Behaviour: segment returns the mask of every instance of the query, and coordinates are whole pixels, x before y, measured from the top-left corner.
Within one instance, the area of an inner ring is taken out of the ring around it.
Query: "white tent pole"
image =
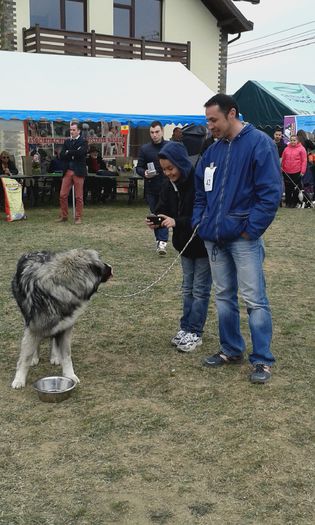
[[[72,185],[72,198],[73,214],[73,218],[75,221],[75,192],[74,185]]]

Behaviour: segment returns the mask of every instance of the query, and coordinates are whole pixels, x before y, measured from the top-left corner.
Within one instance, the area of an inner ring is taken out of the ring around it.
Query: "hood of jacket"
[[[299,143],[297,143],[293,145],[292,143],[288,143],[287,146],[287,147],[295,149],[299,149],[304,146],[302,144],[298,142]]]
[[[177,167],[181,174],[180,182],[186,181],[193,167],[188,155],[188,153],[184,145],[181,143],[173,141],[168,141],[161,149],[159,153],[159,157],[165,158],[170,161],[173,165]]]

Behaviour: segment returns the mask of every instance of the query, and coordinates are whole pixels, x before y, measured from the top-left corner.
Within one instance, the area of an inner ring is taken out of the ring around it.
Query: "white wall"
[[[184,43],[191,40],[191,71],[211,89],[216,93],[218,89],[219,36],[220,32],[218,27],[216,18],[212,16],[208,9],[202,4],[201,0],[164,0],[162,40],[173,42]]]
[[[111,35],[113,34],[113,0],[89,0],[87,3],[87,28],[88,32],[94,29],[96,33]]]
[[[16,15],[17,37],[17,51],[23,51],[22,27],[28,28],[30,27],[30,10],[29,6],[30,2],[29,0],[18,0],[16,3]]]

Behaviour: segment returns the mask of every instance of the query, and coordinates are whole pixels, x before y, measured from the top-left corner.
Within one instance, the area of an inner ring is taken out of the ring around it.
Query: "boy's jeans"
[[[204,241],[208,252],[216,295],[216,302],[218,314],[220,343],[222,352],[228,356],[236,356],[245,351],[245,343],[240,331],[240,322],[237,292],[239,287],[240,293],[246,304],[253,349],[248,360],[253,364],[260,363],[271,366],[275,360],[270,349],[272,334],[272,319],[265,288],[265,281],[262,267],[265,253],[262,239],[254,240],[247,240],[241,237],[238,239],[227,243],[222,247],[218,247],[214,242]]]
[[[182,293],[183,295],[183,315],[180,321],[180,328],[188,332],[195,333],[201,337],[207,316],[211,285],[212,282],[209,262],[207,257],[193,259],[181,256],[181,261],[183,273]]]
[[[155,214],[155,209],[158,203],[159,199],[159,194],[155,194],[146,192],[146,200],[151,212]],[[154,229],[154,234],[157,242],[158,241],[162,241],[167,242],[168,240],[168,228],[162,227],[164,228],[160,228]]]

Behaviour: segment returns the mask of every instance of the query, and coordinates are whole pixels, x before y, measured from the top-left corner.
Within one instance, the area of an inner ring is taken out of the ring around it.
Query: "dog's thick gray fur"
[[[25,320],[25,328],[15,377],[11,386],[16,389],[24,388],[29,367],[38,363],[38,353],[40,342],[45,338],[52,338],[51,356],[50,360],[52,364],[62,364],[62,375],[79,382],[78,378],[74,372],[71,356],[71,338],[73,326],[90,298],[97,290],[100,284],[106,281],[112,275],[111,267],[102,261],[96,251],[87,249],[74,249],[66,252],[54,253],[46,251],[29,253],[22,256],[18,262],[16,272],[12,281],[12,288],[13,294]]]

